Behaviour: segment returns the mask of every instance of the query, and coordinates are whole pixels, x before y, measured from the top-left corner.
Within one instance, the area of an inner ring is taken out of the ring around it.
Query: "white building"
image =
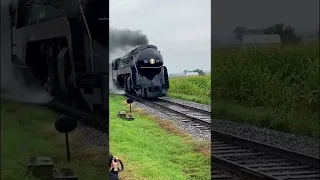
[[[266,45],[277,44],[281,44],[281,39],[279,35],[278,34],[274,34],[266,35],[261,34],[257,35],[244,35],[243,38],[242,45]]]
[[[186,71],[185,76],[199,76],[199,73],[197,72],[187,72]]]

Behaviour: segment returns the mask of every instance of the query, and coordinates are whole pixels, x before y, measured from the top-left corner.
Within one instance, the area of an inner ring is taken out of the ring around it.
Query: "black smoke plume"
[[[148,44],[149,42],[147,35],[143,34],[141,31],[137,30],[133,31],[133,30],[126,29],[118,30],[120,29],[111,28],[109,32],[109,49],[110,53],[114,52],[116,50],[131,48],[133,48],[137,46],[144,45]]]

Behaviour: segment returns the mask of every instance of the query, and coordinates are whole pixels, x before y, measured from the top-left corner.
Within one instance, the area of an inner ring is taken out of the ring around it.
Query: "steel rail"
[[[168,99],[160,98],[159,98],[160,100],[171,103],[172,104],[186,108],[186,109],[195,110],[202,113],[206,114],[211,115],[211,111],[203,109],[202,109],[195,107],[190,106],[176,102],[173,101]]]
[[[152,101],[140,98],[129,94],[125,94],[125,96],[126,96],[144,104],[146,104],[153,107],[158,107],[179,115],[191,120],[206,127],[210,127],[211,129],[211,119],[209,122],[207,119],[205,120],[202,118],[194,116],[178,110],[162,104],[159,102],[164,102],[180,106],[180,104],[175,104],[168,101],[164,101],[160,99],[156,99],[155,101]],[[198,109],[192,109],[192,107],[188,107],[189,112],[193,112],[192,111],[198,112]],[[207,116],[208,116],[208,114],[204,114]],[[181,107],[184,107],[182,104]],[[209,117],[210,119],[210,116]]]

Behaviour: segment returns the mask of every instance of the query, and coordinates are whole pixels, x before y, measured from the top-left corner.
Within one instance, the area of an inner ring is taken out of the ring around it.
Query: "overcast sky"
[[[157,46],[164,58],[164,63],[167,67],[169,73],[180,73],[186,70],[202,69],[206,71],[210,71],[211,22],[210,9],[211,0],[163,0],[159,1],[153,0],[110,0],[110,26],[119,29],[127,28],[133,30],[140,30],[149,37],[149,43]]]
[[[285,23],[285,25],[290,25],[300,31],[315,29],[319,28],[319,0],[212,0],[212,33],[213,39],[219,39],[223,36],[231,35],[236,26],[244,26],[248,28],[262,28],[279,23]]]

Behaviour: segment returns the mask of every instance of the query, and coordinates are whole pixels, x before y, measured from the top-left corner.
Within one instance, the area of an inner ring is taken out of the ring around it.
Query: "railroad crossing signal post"
[[[134,120],[134,118],[131,113],[132,113],[132,105],[130,105],[134,102],[133,101],[132,99],[127,99],[127,103],[129,104],[130,108],[130,114],[128,114],[124,111],[120,111],[118,114],[119,117],[121,118],[129,121]]]
[[[132,108],[131,104],[133,103],[133,100],[129,98],[128,100],[127,98],[127,102],[129,105],[130,109],[130,113],[132,113]]]
[[[69,144],[68,133],[74,130],[77,126],[77,120],[73,117],[69,116],[65,116],[63,117],[58,119],[55,123],[55,128],[57,131],[61,133],[65,133],[66,145],[66,150],[68,163],[70,163],[70,155]]]

